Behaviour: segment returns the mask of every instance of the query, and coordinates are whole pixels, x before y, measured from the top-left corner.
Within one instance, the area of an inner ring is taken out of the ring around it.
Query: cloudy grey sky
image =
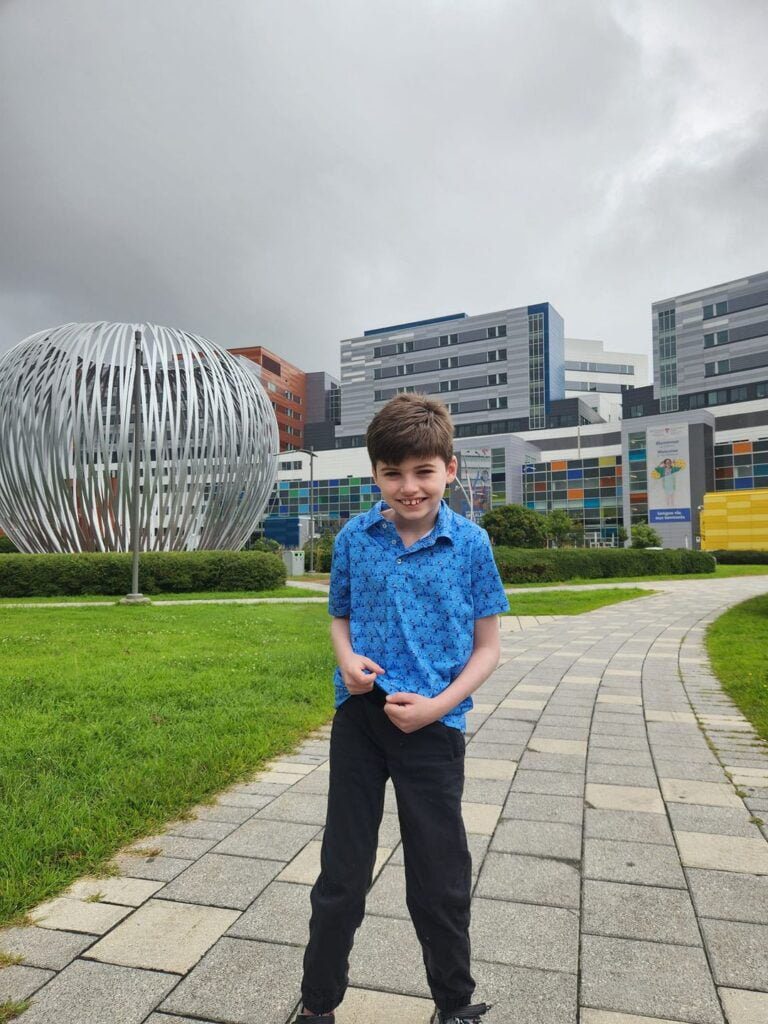
[[[473,313],[550,300],[564,316],[569,336],[600,338],[612,349],[649,351],[652,300],[768,269],[768,3],[758,0],[287,0],[0,0],[0,353],[33,331],[74,320],[148,320],[185,328],[225,346],[264,344],[308,370],[338,371],[339,340],[376,326],[460,311]]]

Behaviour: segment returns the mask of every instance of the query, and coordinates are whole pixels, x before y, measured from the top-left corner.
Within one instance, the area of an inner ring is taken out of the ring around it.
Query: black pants
[[[382,709],[385,695],[377,686],[370,694],[349,697],[335,713],[330,746],[330,783],[326,826],[321,853],[321,873],[311,893],[310,939],[304,956],[303,1003],[315,1013],[328,1013],[342,1002],[348,983],[348,959],[356,931],[363,919],[366,893],[371,886],[387,778],[393,778],[404,854],[407,904],[422,949],[428,982],[437,1007],[449,1011],[470,1003],[475,984],[470,972],[469,920],[470,916],[471,862],[461,812],[464,771],[464,738],[458,730],[436,723],[407,735],[391,723]]]

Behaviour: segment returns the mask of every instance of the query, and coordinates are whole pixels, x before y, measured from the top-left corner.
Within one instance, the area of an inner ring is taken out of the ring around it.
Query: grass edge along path
[[[95,607],[40,610],[9,609],[0,622],[0,822],[0,924],[8,924],[85,874],[100,873],[118,849],[165,826],[236,782],[252,777],[268,760],[293,749],[299,740],[331,717],[333,655],[328,636],[328,617],[324,606],[304,605],[216,605],[173,607]]]
[[[659,592],[650,589],[630,588],[602,588],[596,587],[589,590],[579,591],[537,591],[529,593],[517,591],[507,594],[511,610],[504,615],[521,616],[570,615],[577,615],[625,601],[651,596]]]
[[[315,591],[305,588],[286,586],[270,590],[256,591],[199,592],[171,592],[147,595],[152,603],[162,603],[167,601],[202,600],[226,600],[323,597],[324,591],[319,589]],[[86,602],[108,606],[118,603],[126,595],[85,594],[87,595],[56,595],[41,597],[8,597],[0,598],[0,607],[24,605],[67,604]]]
[[[732,607],[712,623],[707,629],[705,643],[713,670],[726,693],[730,696],[764,741],[768,742],[768,644],[768,595],[760,595]]]

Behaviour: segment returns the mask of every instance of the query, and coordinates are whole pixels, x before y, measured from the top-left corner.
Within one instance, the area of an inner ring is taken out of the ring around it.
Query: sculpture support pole
[[[143,365],[142,352],[142,332],[138,328],[134,333],[135,348],[133,393],[132,400],[133,439],[132,494],[130,525],[132,552],[132,590],[121,603],[136,604],[151,603],[139,592],[140,512],[140,481],[141,401],[142,369]]]

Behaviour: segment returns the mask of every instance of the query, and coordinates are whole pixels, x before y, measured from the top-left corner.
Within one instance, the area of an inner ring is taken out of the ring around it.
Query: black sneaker
[[[450,1011],[444,1011],[436,1010],[432,1020],[433,1024],[482,1024],[481,1017],[491,1008],[490,1004],[482,1003],[469,1005]]]
[[[299,1012],[294,1024],[335,1024],[335,1016],[333,1012],[329,1014],[321,1015],[313,1015],[309,1016]]]

